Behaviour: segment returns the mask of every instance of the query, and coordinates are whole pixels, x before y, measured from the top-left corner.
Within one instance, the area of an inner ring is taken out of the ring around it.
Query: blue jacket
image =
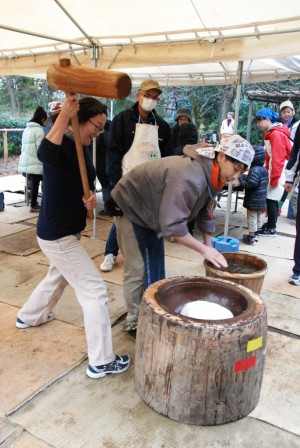
[[[260,146],[254,147],[255,151],[255,155],[248,174],[242,175],[239,179],[241,186],[245,189],[245,193],[243,205],[246,209],[254,211],[263,211],[266,207],[266,196],[269,177],[266,168],[263,166],[265,161],[265,151],[264,147]]]

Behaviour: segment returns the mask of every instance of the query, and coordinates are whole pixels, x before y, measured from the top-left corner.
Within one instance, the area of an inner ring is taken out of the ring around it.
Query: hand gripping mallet
[[[127,74],[119,72],[108,70],[76,66],[71,66],[70,59],[61,59],[59,65],[55,64],[49,67],[47,71],[47,81],[49,86],[58,90],[64,90],[67,97],[78,93],[91,96],[119,99],[127,98],[131,90],[131,79]],[[87,200],[90,196],[90,192],[84,156],[79,130],[78,115],[70,119],[71,120],[80,172],[84,195]],[[93,216],[93,211],[88,209],[88,215],[92,220]]]

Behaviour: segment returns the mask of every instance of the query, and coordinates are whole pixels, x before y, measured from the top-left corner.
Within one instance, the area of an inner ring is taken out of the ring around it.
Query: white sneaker
[[[114,266],[116,262],[116,258],[118,258],[112,254],[107,254],[104,259],[100,266],[101,271],[107,272],[111,271]]]
[[[31,327],[31,326],[27,324],[17,317],[16,323],[16,327],[20,329],[26,329]],[[43,323],[46,323],[52,321],[55,317],[55,315],[53,311],[52,310],[49,314],[49,315],[46,322]],[[42,325],[41,323],[40,325]]]

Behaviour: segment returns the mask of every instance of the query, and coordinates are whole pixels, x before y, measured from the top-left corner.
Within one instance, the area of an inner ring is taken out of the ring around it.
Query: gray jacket
[[[114,200],[129,220],[141,226],[155,231],[166,236],[185,236],[188,232],[187,223],[197,217],[197,223],[200,230],[209,233],[213,233],[215,229],[214,220],[210,218],[209,209],[212,200],[218,191],[211,186],[211,172],[213,160],[196,154],[195,149],[196,145],[190,146],[189,156],[172,156],[144,163],[133,169],[121,179],[112,191],[112,196]]]

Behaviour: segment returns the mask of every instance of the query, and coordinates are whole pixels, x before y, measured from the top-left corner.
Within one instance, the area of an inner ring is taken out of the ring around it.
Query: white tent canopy
[[[137,85],[145,77],[154,77],[163,85],[189,85],[232,84],[236,82],[238,61],[244,61],[243,83],[300,78],[300,64],[299,47],[300,27],[299,4],[297,0],[292,0],[286,5],[280,0],[271,2],[234,0],[229,2],[196,0],[113,0],[109,2],[101,0],[86,0],[82,3],[71,0],[1,0],[0,31],[0,75],[45,75],[49,65],[56,63],[63,57],[71,58],[72,64],[124,71],[132,77],[133,85]]]

